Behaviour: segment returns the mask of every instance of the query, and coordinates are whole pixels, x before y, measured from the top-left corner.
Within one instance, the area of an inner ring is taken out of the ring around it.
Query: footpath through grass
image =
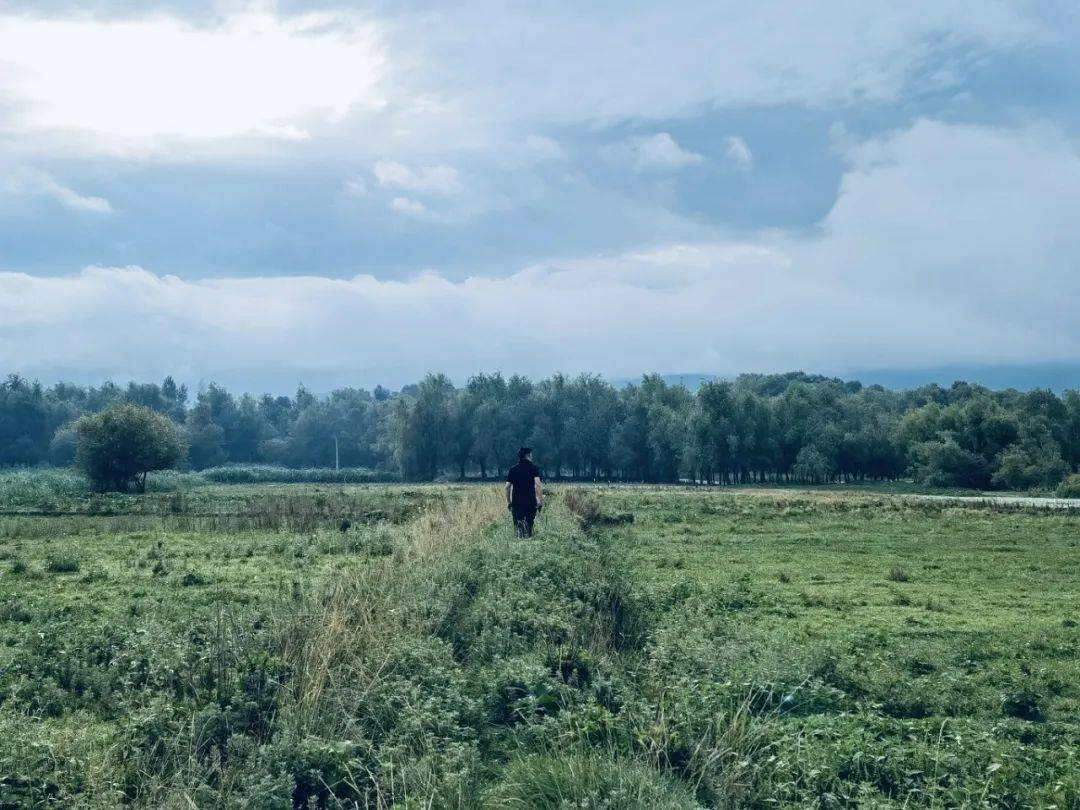
[[[562,488],[541,517],[536,540],[516,541],[496,487],[216,487],[137,498],[86,499],[77,493],[52,511],[27,507],[0,520],[0,806],[223,808],[478,807],[562,808],[825,807],[1080,807],[1080,636],[1074,615],[1080,592],[1078,517],[918,503],[880,496],[631,488]]]

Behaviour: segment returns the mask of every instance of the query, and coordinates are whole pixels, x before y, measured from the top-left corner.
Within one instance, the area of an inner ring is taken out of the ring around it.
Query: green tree
[[[65,426],[58,429],[51,440],[49,448],[49,463],[56,467],[70,467],[74,463],[77,446],[77,434],[71,426]]]
[[[611,440],[614,428],[621,418],[618,394],[610,384],[598,376],[583,374],[577,377],[567,386],[568,408],[568,426],[567,430],[568,460],[575,476],[596,478],[609,476],[611,469]]]
[[[998,466],[992,477],[993,485],[1013,489],[1022,489],[1035,486],[1052,487],[1062,480],[1068,472],[1068,466],[1062,457],[1060,447],[1044,424],[1036,422],[1025,427],[1020,441],[1007,447],[1000,455]]]
[[[455,395],[455,389],[447,376],[429,374],[409,395],[395,398],[388,428],[392,437],[391,441],[403,478],[414,480],[432,480],[436,478],[446,458],[451,426],[451,404]]]
[[[980,455],[962,447],[951,436],[941,440],[927,441],[915,446],[912,451],[914,462],[914,472],[916,480],[933,486],[952,487],[956,486],[983,489],[989,486],[991,479],[989,463]]]
[[[814,446],[806,446],[800,450],[793,468],[793,473],[797,479],[803,482],[813,484],[826,483],[832,476],[834,469],[828,457]]]
[[[191,467],[198,470],[223,464],[227,459],[227,454],[224,448],[224,431],[220,425],[214,423],[205,409],[197,408],[191,412],[185,426],[188,448],[188,460]]]
[[[133,484],[141,491],[145,491],[147,472],[175,467],[186,455],[186,443],[183,434],[171,420],[147,407],[126,403],[113,405],[98,413],[83,416],[73,424],[77,437],[76,464],[98,488],[105,490],[126,490]]]
[[[567,452],[569,415],[566,377],[562,374],[558,373],[537,385],[536,400],[536,417],[528,444],[542,449],[545,462],[545,472],[550,478],[560,479]]]

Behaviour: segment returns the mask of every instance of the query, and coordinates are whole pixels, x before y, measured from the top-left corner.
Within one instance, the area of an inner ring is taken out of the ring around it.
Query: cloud
[[[59,182],[47,172],[30,169],[21,169],[10,174],[5,184],[9,193],[47,197],[54,200],[64,207],[72,210],[102,214],[111,214],[115,211],[107,199],[97,196],[86,196]]]
[[[461,179],[457,170],[450,166],[440,165],[412,168],[396,161],[383,160],[376,163],[373,170],[378,184],[382,187],[451,197],[462,189]]]
[[[739,168],[745,170],[749,170],[753,165],[753,156],[751,151],[745,140],[737,136],[729,136],[725,141],[725,156],[727,160]]]
[[[983,4],[976,15],[967,0],[914,0],[883,11],[879,6],[836,0],[801,5],[775,0],[747,3],[736,0],[684,0],[660,5],[593,4],[496,6],[482,2],[440,11],[430,9],[400,34],[424,46],[424,60],[441,68],[430,80],[438,83],[442,95],[455,100],[482,120],[614,123],[630,120],[659,120],[696,114],[703,107],[731,108],[794,104],[818,108],[853,105],[892,103],[948,76],[961,80],[950,65],[969,65],[991,51],[1032,45],[1050,36],[1032,8],[998,1]]]
[[[528,134],[523,142],[524,151],[535,160],[560,160],[566,157],[565,151],[557,141],[549,137],[535,134]]]
[[[668,132],[662,132],[647,136],[634,136],[618,143],[606,145],[601,152],[608,160],[628,164],[637,172],[673,171],[704,162],[704,157],[681,147]]]
[[[806,257],[832,285],[869,290],[911,302],[912,317],[918,319],[922,302],[947,299],[966,309],[982,313],[990,324],[1056,337],[1059,347],[1074,346],[1080,333],[1073,303],[1080,298],[1080,276],[1075,269],[1075,257],[1080,254],[1080,232],[1073,226],[1080,207],[1080,156],[1073,141],[1058,129],[1044,125],[1012,129],[954,124],[922,119],[910,127],[847,148],[852,167],[843,178],[838,199],[820,226],[822,234]]]
[[[432,271],[407,281],[382,281],[366,274],[343,280],[319,277],[180,279],[133,267],[92,268],[64,278],[0,272],[0,367],[53,378],[70,368],[103,376],[129,374],[148,379],[168,372],[219,378],[242,385],[246,375],[286,375],[287,387],[310,371],[344,382],[400,384],[434,369],[462,377],[482,368],[531,373],[588,370],[624,375],[652,369],[715,371],[908,367],[921,364],[1064,360],[1080,358],[1080,322],[1074,317],[1080,286],[1074,263],[1080,248],[1074,213],[1080,209],[1080,157],[1069,138],[1047,126],[1009,130],[921,121],[912,127],[849,147],[850,166],[835,205],[810,236],[774,234],[749,241],[674,243],[602,257],[575,257],[532,264],[506,277],[472,277],[456,282]],[[409,197],[398,197],[390,205],[410,215],[425,212]]]
[[[367,195],[368,189],[366,180],[361,176],[356,176],[346,181],[344,185],[344,190],[348,195],[356,197],[363,197]]]
[[[112,16],[97,16],[65,3],[66,12],[0,13],[0,48],[5,64],[0,86],[0,128],[14,148],[30,152],[96,152],[144,158],[218,161],[241,152],[276,158],[298,155],[386,157],[404,161],[449,151],[504,153],[538,130],[691,117],[705,110],[793,104],[816,108],[892,103],[948,81],[961,84],[969,67],[991,52],[1036,46],[1050,36],[1032,8],[991,1],[974,14],[965,0],[916,0],[888,11],[839,0],[792,8],[791,3],[679,0],[662,8],[607,4],[560,6],[468,3],[451,11],[439,4],[378,4],[364,13],[344,11],[287,14],[303,4],[215,3],[183,14],[175,2],[141,14],[123,6]]]
[[[0,48],[5,64],[2,90],[9,109],[2,127],[29,137],[60,136],[78,140],[83,148],[114,150],[155,150],[179,138],[201,140],[248,138],[292,140],[308,138],[311,122],[340,120],[355,107],[378,108],[384,101],[377,90],[386,66],[377,28],[372,23],[324,14],[309,14],[286,18],[260,12],[246,12],[225,17],[214,24],[196,25],[176,17],[159,14],[142,18],[100,19],[85,16],[54,18],[10,14],[0,15]]]
[[[165,372],[244,385],[244,381],[278,373],[283,390],[312,374],[360,384],[403,384],[430,370],[443,370],[460,379],[480,369],[504,369],[540,375],[557,369],[631,375],[648,369],[725,371],[833,366],[839,362],[883,365],[941,360],[943,345],[953,357],[986,358],[1007,347],[1010,356],[1036,352],[1044,358],[1055,340],[984,321],[946,301],[927,302],[917,322],[905,302],[823,287],[791,266],[792,257],[760,246],[706,245],[531,267],[506,278],[471,278],[458,283],[430,273],[408,282],[385,282],[366,275],[343,281],[316,277],[217,279],[192,282],[152,274],[139,268],[92,268],[74,276],[53,279],[0,273],[0,366],[54,378],[71,369],[108,376],[161,377]]]
[[[422,217],[428,213],[427,207],[421,202],[405,197],[395,197],[389,202],[388,206],[391,210],[416,217]]]

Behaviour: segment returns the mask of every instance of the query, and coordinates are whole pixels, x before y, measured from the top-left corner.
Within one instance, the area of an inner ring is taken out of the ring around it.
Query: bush
[[[887,577],[889,581],[898,582],[907,582],[910,580],[910,576],[904,568],[900,566],[893,566],[888,573]]]
[[[46,570],[51,573],[74,573],[80,571],[80,562],[77,558],[66,556],[54,556],[49,558],[46,566]]]
[[[1057,496],[1063,498],[1080,498],[1080,474],[1072,474],[1065,478],[1059,485],[1056,491]]]
[[[1044,721],[1045,717],[1043,709],[1045,699],[1039,690],[1029,685],[1020,687],[1006,695],[1002,705],[1002,710],[1006,715],[1020,719],[1036,722]]]
[[[74,426],[78,436],[76,463],[97,487],[104,490],[126,490],[133,482],[141,492],[146,489],[146,476],[149,471],[165,469],[175,466],[184,458],[187,450],[185,439],[179,428],[168,418],[146,407],[124,403],[111,406],[98,413],[81,417]]]
[[[567,490],[563,496],[563,500],[567,508],[576,515],[583,529],[588,530],[601,526],[610,526],[633,523],[635,516],[631,513],[607,514],[602,511],[598,499],[594,496],[586,494],[580,489],[571,488]]]

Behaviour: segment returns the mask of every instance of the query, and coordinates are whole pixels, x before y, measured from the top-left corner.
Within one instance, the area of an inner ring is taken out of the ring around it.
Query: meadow
[[[0,807],[337,808],[1080,807],[1080,514],[921,501],[876,492],[556,485],[533,541],[514,540],[498,486],[175,482],[145,496],[93,494],[72,477],[54,473],[0,477]]]

